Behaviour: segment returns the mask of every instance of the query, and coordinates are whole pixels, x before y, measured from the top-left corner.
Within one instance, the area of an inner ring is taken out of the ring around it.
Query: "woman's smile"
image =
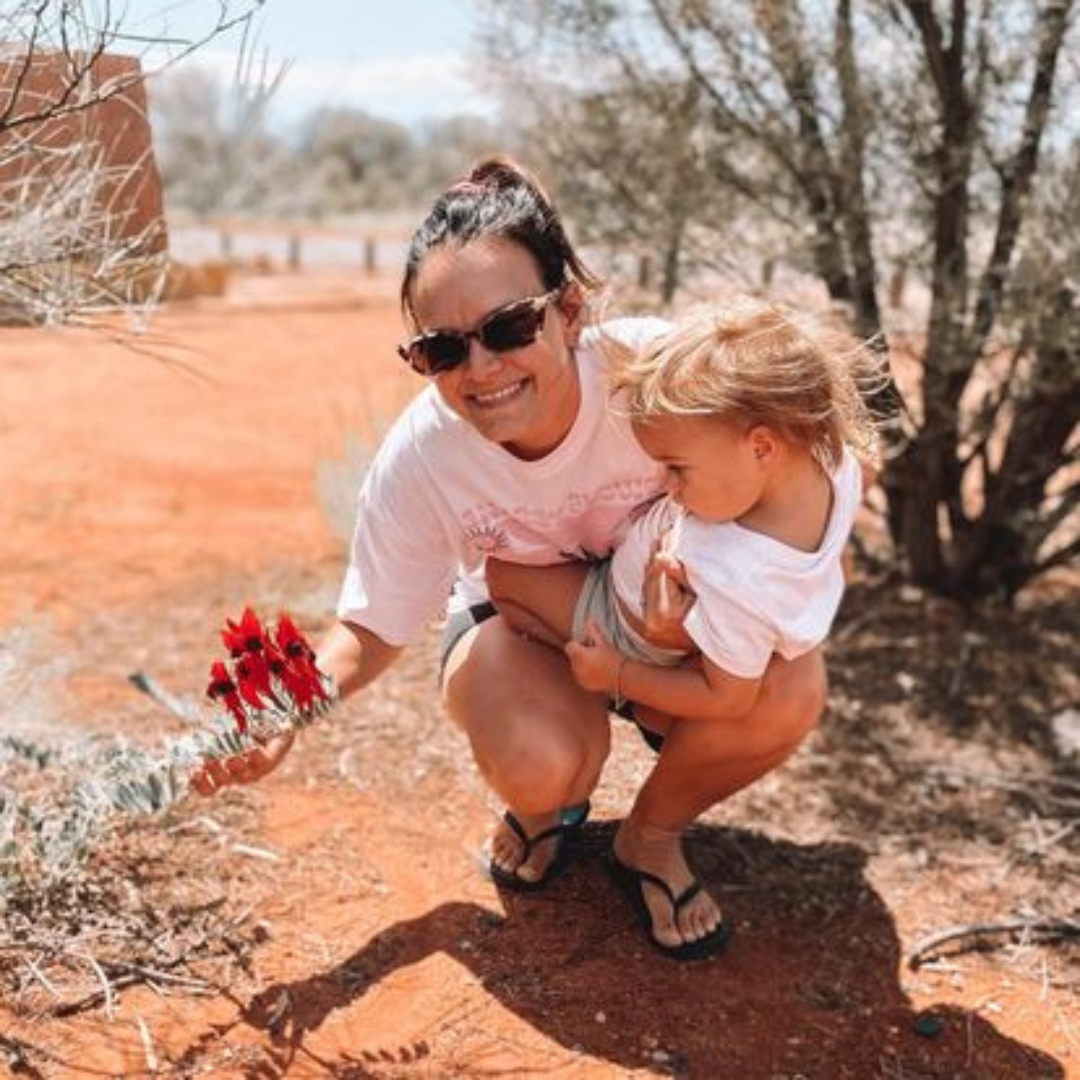
[[[493,390],[476,391],[465,394],[466,398],[474,404],[485,409],[498,408],[516,400],[526,389],[531,379],[523,378]]]

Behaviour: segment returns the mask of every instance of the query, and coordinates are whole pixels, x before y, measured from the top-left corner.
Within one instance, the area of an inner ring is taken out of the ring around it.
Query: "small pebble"
[[[595,1021],[600,1024],[606,1023],[606,1014],[602,1011],[600,1011],[595,1014]]]

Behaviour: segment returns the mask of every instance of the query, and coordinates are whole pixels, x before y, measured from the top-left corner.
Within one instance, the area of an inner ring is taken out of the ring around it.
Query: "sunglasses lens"
[[[466,338],[445,333],[435,333],[419,339],[413,343],[410,349],[410,361],[417,370],[427,374],[435,374],[453,369],[463,362],[468,353],[468,342]]]
[[[543,324],[545,308],[537,305],[530,305],[515,311],[510,310],[497,314],[484,324],[480,332],[481,340],[485,347],[495,352],[502,352],[524,347],[534,342]]]
[[[470,339],[476,337],[488,351],[499,353],[525,347],[535,341],[544,323],[546,308],[558,291],[517,302],[493,314],[475,332],[459,333],[448,331],[434,331],[415,338],[407,345],[399,346],[399,353],[421,374],[432,376],[455,369],[463,363],[469,355]]]

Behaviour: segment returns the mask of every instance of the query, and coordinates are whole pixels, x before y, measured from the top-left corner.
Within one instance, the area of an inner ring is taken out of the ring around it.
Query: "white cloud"
[[[377,115],[403,122],[465,113],[490,115],[494,109],[493,101],[469,83],[467,59],[458,53],[446,52],[355,60],[310,58],[291,62],[273,101],[273,112],[290,123],[307,111],[320,106],[353,106]],[[236,78],[237,55],[221,50],[205,50],[184,63],[210,70],[225,81]],[[283,61],[271,57],[264,76],[272,79]],[[260,77],[257,65],[251,75]]]

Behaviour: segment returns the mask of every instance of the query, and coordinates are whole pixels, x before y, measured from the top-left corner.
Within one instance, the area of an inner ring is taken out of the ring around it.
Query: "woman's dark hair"
[[[587,288],[596,288],[600,282],[585,266],[569,242],[558,214],[540,185],[525,169],[507,157],[494,157],[479,162],[466,178],[449,187],[436,201],[427,217],[414,234],[409,247],[400,295],[403,314],[411,325],[417,325],[412,302],[412,290],[420,263],[432,249],[451,242],[461,245],[486,237],[501,238],[517,243],[531,253],[539,268],[545,288],[551,290],[573,279]]]

